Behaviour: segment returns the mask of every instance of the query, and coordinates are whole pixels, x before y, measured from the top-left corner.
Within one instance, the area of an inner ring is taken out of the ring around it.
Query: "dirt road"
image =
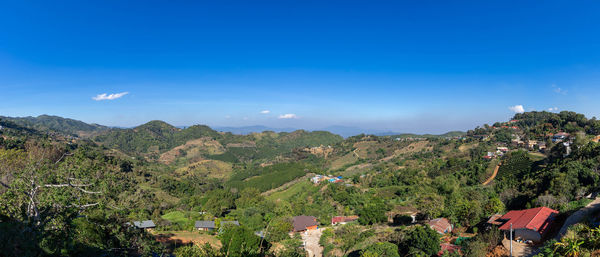
[[[301,234],[304,244],[305,249],[308,253],[308,257],[322,257],[322,250],[323,250],[319,243],[320,238],[322,233],[322,230],[323,229],[319,228],[315,230],[310,230]]]
[[[518,257],[520,257],[533,256],[537,249],[526,244],[513,241],[512,245],[513,251],[513,256]],[[510,249],[510,240],[506,238],[502,239],[502,244],[507,250]]]
[[[499,168],[501,164],[502,163],[498,163],[495,168],[491,177],[489,177],[484,183],[483,181],[483,185],[486,185],[492,182],[496,176],[498,172]]]
[[[569,226],[573,225],[580,222],[586,217],[595,211],[600,210],[600,197],[596,197],[594,201],[590,202],[589,204],[577,211],[567,218],[565,222],[561,228],[557,236],[556,235],[556,240],[560,240],[566,233]]]

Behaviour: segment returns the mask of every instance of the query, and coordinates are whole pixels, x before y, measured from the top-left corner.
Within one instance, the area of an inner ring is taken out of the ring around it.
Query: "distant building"
[[[547,147],[545,142],[539,142],[538,145],[538,149],[541,151],[545,151]]]
[[[216,228],[215,223],[214,221],[196,221],[195,223],[195,227],[197,230],[206,231],[212,231]]]
[[[533,150],[536,145],[538,145],[538,141],[534,140],[528,140],[527,143],[528,148],[532,150]]]
[[[312,216],[308,216],[302,215],[301,216],[297,216],[293,217],[293,232],[300,232],[310,230],[314,230],[318,228],[318,222],[316,221],[316,217]]]
[[[459,254],[461,254],[461,246],[456,245],[448,243],[441,243],[440,246],[440,251],[436,254],[439,256],[443,256],[445,252],[452,254],[456,252]]]
[[[501,147],[497,147],[497,150],[504,153],[508,152],[509,148],[508,150],[508,147],[503,147],[499,146]]]
[[[319,184],[320,182],[327,181],[331,183],[338,183],[343,182],[342,177],[343,176],[337,176],[337,177],[329,175],[328,176],[320,175],[316,175],[310,179],[315,184]]]
[[[561,142],[569,138],[569,134],[564,132],[560,132],[555,134],[554,134],[552,138],[552,142],[556,143],[557,142]]]
[[[449,221],[448,219],[444,218],[439,218],[428,221],[428,225],[434,230],[441,234],[451,233],[453,226]]]
[[[346,223],[358,220],[360,218],[357,216],[334,216],[333,218],[332,216],[331,223],[333,225],[342,224],[346,224]]]
[[[133,224],[135,227],[149,231],[151,231],[156,227],[155,223],[151,220],[146,220],[144,221],[134,221]],[[131,225],[132,224],[128,222],[127,225]]]
[[[545,207],[540,207],[536,208],[523,210],[516,210],[510,211],[498,219],[496,220],[503,223],[499,228],[501,230],[506,232],[510,231],[511,225],[512,224],[513,233],[513,238],[517,239],[530,240],[534,242],[541,242],[544,237],[551,227],[555,219],[559,212],[555,210]]]

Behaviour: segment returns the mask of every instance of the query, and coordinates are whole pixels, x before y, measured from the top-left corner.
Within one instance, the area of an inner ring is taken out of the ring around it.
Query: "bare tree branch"
[[[66,152],[54,163],[57,164],[65,157],[67,156],[71,156],[74,154]]]
[[[66,207],[76,207],[82,209],[89,207],[95,206],[99,204],[98,202],[94,203],[86,204],[82,205],[72,204]]]

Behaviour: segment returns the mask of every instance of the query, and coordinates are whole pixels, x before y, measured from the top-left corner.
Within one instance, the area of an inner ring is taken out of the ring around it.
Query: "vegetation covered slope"
[[[21,126],[45,132],[58,132],[67,135],[74,135],[81,136],[90,135],[93,133],[103,131],[110,128],[96,124],[90,124],[77,120],[55,116],[45,115],[41,115],[36,117],[0,117],[2,119],[12,122]]]
[[[179,129],[157,120],[132,129],[113,129],[95,138],[96,142],[82,140],[66,141],[56,136],[0,120],[6,129],[0,130],[0,204],[0,240],[9,244],[0,250],[10,256],[65,255],[133,255],[175,253],[182,256],[304,256],[301,239],[289,236],[293,215],[313,215],[324,230],[320,241],[325,256],[429,256],[437,254],[443,241],[460,244],[462,256],[483,256],[500,247],[501,233],[495,228],[486,230],[483,225],[492,214],[531,207],[546,206],[561,211],[558,222],[590,201],[586,196],[600,190],[600,143],[594,142],[598,122],[572,113],[542,113],[517,114],[512,120],[476,128],[465,135],[457,134],[447,138],[439,137],[408,136],[403,137],[362,135],[344,139],[326,132],[254,133],[242,136],[216,132],[204,126]],[[149,233],[130,228],[124,223],[147,219],[154,220],[156,232],[171,236],[183,231],[211,238],[221,244],[182,247],[156,242]],[[582,238],[597,238],[593,220],[581,228],[573,230],[575,242],[583,241],[581,251],[592,252],[600,248],[594,241]],[[434,218],[447,218],[454,226],[455,232],[443,238],[424,224]],[[218,226],[225,221],[238,220],[241,226],[220,228],[211,233],[195,232],[194,223],[198,220],[211,220]],[[332,216],[360,216],[353,224],[330,226]],[[40,187],[33,201],[40,212],[30,209],[32,180],[35,185],[67,185],[63,187]],[[564,142],[553,142],[550,135],[562,131],[572,134]],[[310,173],[332,176],[318,183],[303,176]],[[485,185],[497,163],[502,163],[495,178]],[[546,149],[528,146],[533,141],[546,143]],[[569,246],[565,240],[565,248],[550,249],[563,255]],[[499,154],[499,147],[508,151]],[[115,248],[127,250],[114,253]],[[20,237],[1,237],[8,234]]]

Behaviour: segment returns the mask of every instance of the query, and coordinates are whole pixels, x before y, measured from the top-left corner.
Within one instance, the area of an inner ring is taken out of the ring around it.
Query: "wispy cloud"
[[[108,100],[112,100],[120,98],[129,93],[130,92],[123,92],[119,93],[109,94],[105,93],[96,95],[98,96],[92,97],[92,99],[97,101]]]
[[[263,110],[259,113],[264,114],[269,114],[270,112],[270,110]]]
[[[524,113],[525,111],[523,105],[514,105],[516,106],[512,106],[508,107],[510,110],[516,113]]]
[[[554,112],[558,111],[558,108],[556,107],[552,107],[547,109],[549,110],[547,111]]]
[[[558,87],[554,84],[552,85],[553,89],[554,92],[559,94],[566,95],[568,91],[559,87]]]
[[[279,115],[278,118],[281,119],[296,119],[298,118],[296,114],[281,114],[283,115]]]

